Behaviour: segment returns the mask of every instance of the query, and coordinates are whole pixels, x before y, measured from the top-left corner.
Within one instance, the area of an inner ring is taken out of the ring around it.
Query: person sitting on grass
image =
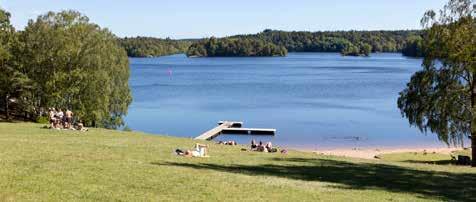
[[[225,145],[237,145],[237,143],[236,142],[232,140],[233,141],[227,141],[226,140]]]
[[[177,148],[175,152],[179,155],[187,157],[208,157],[208,145],[200,144],[201,143],[196,143],[194,148],[191,150],[186,150],[184,153],[182,150],[178,149]]]
[[[228,145],[237,145],[237,142],[232,140],[230,141],[223,141],[225,142],[221,141],[217,142],[217,144]]]
[[[84,127],[84,125],[81,120],[80,120],[76,126],[76,128],[74,129],[78,130],[82,132],[88,131],[88,128]]]
[[[253,139],[252,138],[251,145],[251,150],[255,150],[257,147],[256,141]]]
[[[272,143],[270,142],[268,142],[265,147],[266,148],[268,152],[273,152],[273,153],[278,151],[278,149],[277,148],[273,148],[272,145]]]
[[[262,141],[260,141],[256,148],[256,151],[263,152],[268,152],[266,147],[263,145]]]
[[[251,149],[252,151],[267,152],[277,152],[277,149],[272,147],[272,143],[271,142],[267,142],[264,146],[261,140],[257,146],[256,144],[253,148],[253,140],[252,142]]]
[[[273,150],[272,149],[272,144],[273,143],[269,142],[265,145],[265,148],[269,151]]]

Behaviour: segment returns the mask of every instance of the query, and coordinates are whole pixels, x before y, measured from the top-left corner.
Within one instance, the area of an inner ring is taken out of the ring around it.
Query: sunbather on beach
[[[208,155],[208,145],[207,145],[196,143],[194,148],[191,150],[186,150],[184,153],[182,150],[178,149],[176,151],[177,154],[182,156],[191,157],[207,157]]]

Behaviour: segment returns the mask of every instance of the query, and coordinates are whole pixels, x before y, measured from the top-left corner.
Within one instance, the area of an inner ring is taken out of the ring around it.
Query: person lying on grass
[[[200,144],[201,143],[196,143],[194,148],[191,150],[186,150],[185,152],[179,149],[176,149],[177,156],[178,155],[188,157],[208,157],[208,145]]]
[[[224,141],[220,141],[216,144],[232,145],[237,145],[237,142],[232,140],[230,141],[226,141],[222,142]]]

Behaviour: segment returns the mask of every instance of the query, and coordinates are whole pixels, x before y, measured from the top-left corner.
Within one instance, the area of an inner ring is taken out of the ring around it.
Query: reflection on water
[[[285,146],[309,148],[399,146],[439,146],[436,136],[430,134],[426,136],[414,128],[410,128],[406,119],[402,118],[396,104],[398,93],[404,88],[412,73],[420,69],[421,60],[402,57],[400,54],[374,54],[370,57],[343,57],[338,54],[328,53],[291,53],[288,57],[242,58],[188,58],[183,55],[176,55],[157,58],[131,58],[131,76],[130,83],[134,99],[126,119],[127,125],[134,130],[185,137],[193,137],[215,126],[217,121],[222,120],[244,121],[244,127],[276,128],[278,131],[275,137],[257,136],[229,135],[219,136],[220,140],[236,140],[242,143],[249,142],[253,138]]]

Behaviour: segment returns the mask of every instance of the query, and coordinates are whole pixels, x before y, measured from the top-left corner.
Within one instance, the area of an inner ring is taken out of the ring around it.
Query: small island
[[[213,38],[204,39],[194,43],[190,46],[186,54],[189,57],[256,57],[262,57],[269,56],[267,57],[278,56],[287,56],[287,50],[284,46],[280,46],[263,40],[247,38]]]

